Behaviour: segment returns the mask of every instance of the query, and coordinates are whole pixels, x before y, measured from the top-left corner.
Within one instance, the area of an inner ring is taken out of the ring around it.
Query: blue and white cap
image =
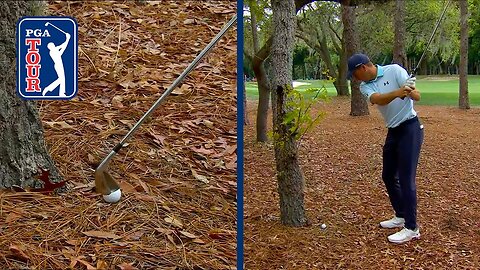
[[[355,69],[364,64],[366,64],[370,62],[370,60],[368,56],[364,54],[362,54],[358,53],[360,54],[355,54],[351,56],[348,60],[348,79],[351,79],[354,71]]]

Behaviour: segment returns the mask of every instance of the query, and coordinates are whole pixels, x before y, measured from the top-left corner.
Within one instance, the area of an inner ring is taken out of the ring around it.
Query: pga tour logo
[[[77,35],[78,27],[75,19],[68,17],[22,17],[17,24],[17,92],[23,99],[71,99],[77,94],[78,88],[77,73],[78,61],[77,56],[78,40]]]

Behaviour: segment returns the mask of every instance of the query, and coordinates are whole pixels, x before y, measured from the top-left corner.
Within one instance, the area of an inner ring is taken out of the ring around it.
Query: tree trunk
[[[36,102],[20,99],[16,93],[16,80],[15,61],[16,57],[15,42],[15,30],[17,20],[22,16],[37,14],[41,3],[29,1],[0,1],[0,17],[3,18],[0,28],[0,82],[0,188],[6,188],[15,185],[23,187],[39,187],[39,182],[34,179],[39,173],[39,168],[50,171],[50,181],[59,182],[61,178],[46,148],[43,136],[43,129],[36,106]]]
[[[257,140],[259,142],[268,142],[267,129],[268,112],[270,101],[270,83],[269,78],[266,73],[264,65],[265,59],[269,56],[271,48],[272,42],[272,37],[270,37],[264,45],[259,51],[255,53],[252,64],[256,79],[257,79],[259,94],[256,122]],[[295,0],[296,9],[295,13],[305,5],[315,0]],[[257,31],[257,27],[253,27],[253,20],[252,22],[252,31]],[[256,17],[255,19],[255,26],[256,24]],[[254,36],[259,36],[255,34]]]
[[[356,53],[357,53],[359,40],[358,36],[355,29],[356,20],[356,16],[355,7],[350,7],[350,0],[342,0],[342,20],[344,27],[343,36],[343,40],[345,43],[347,57],[349,57]],[[351,100],[351,110],[350,115],[354,116],[358,116],[369,115],[368,105],[365,99],[361,93],[359,88],[360,82],[352,78],[351,83],[351,91],[352,95]]]
[[[348,60],[346,52],[345,44],[346,43],[342,42],[342,50],[339,55],[340,61],[338,69],[338,75],[336,79],[335,83],[337,83],[336,90],[337,88],[337,94],[340,96],[347,96],[350,94],[348,86],[348,81],[347,77],[348,69],[348,64],[347,62]]]
[[[260,142],[267,142],[268,140],[267,132],[268,128],[267,122],[268,118],[268,113],[270,101],[270,82],[265,69],[264,62],[267,56],[262,57],[262,50],[255,54],[253,60],[253,69],[257,80],[259,96],[256,121],[257,141]]]
[[[256,122],[257,142],[267,142],[268,140],[267,132],[268,128],[267,122],[268,120],[268,114],[270,99],[270,83],[267,76],[264,66],[264,61],[268,54],[269,48],[264,47],[261,51],[259,47],[258,29],[255,12],[251,12],[251,29],[252,33],[254,50],[254,54],[252,64],[254,73],[257,80],[259,95],[258,105],[257,109]],[[252,7],[249,8],[253,11]]]
[[[306,224],[307,220],[304,207],[304,182],[303,175],[298,160],[298,147],[294,135],[289,132],[290,125],[283,123],[286,113],[291,109],[286,105],[288,93],[292,90],[292,77],[293,49],[295,38],[295,22],[296,18],[295,3],[293,0],[272,0],[273,22],[273,27],[274,31],[272,48],[273,76],[272,106],[273,110],[274,136],[274,143],[278,188],[280,200],[281,220],[284,225],[301,226]]]
[[[460,36],[460,52],[459,89],[459,109],[469,109],[470,107],[469,101],[467,72],[468,66],[468,4],[467,0],[459,0],[460,10],[460,27],[461,31]]]
[[[406,38],[405,15],[406,9],[406,5],[405,0],[396,0],[396,10],[394,18],[394,26],[395,28],[394,39],[393,62],[407,69],[408,69],[407,64],[407,59],[405,50]]]

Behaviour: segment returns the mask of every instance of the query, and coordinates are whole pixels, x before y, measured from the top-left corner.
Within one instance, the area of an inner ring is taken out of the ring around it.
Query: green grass
[[[422,98],[418,105],[439,105],[458,106],[458,93],[459,83],[458,78],[446,76],[437,76],[433,77],[417,76],[417,87],[421,92]],[[468,77],[469,83],[469,97],[471,106],[480,106],[480,76],[471,75]],[[336,91],[332,83],[317,80],[305,81],[299,80],[299,82],[307,82],[312,84],[310,85],[304,85],[296,87],[297,90],[305,90],[309,88],[320,88],[325,84],[329,96],[336,96]],[[246,86],[247,98],[249,99],[258,100],[258,95],[257,84],[252,82],[247,82]]]
[[[328,95],[331,96],[336,96],[336,92],[335,88],[331,82],[327,82],[319,80],[298,80],[296,81],[301,82],[310,83],[310,85],[303,85],[296,87],[295,88],[295,89],[300,91],[305,90],[309,88],[321,88],[324,86],[326,87]],[[252,99],[257,100],[258,98],[258,94],[257,83],[255,82],[247,82],[246,85],[247,99]]]

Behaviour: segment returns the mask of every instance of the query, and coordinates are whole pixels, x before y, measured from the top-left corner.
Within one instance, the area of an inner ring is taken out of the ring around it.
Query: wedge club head
[[[120,189],[120,187],[116,181],[113,178],[107,171],[102,171],[96,170],[95,173],[95,183],[96,191],[101,194],[104,195],[109,195],[114,192]]]

